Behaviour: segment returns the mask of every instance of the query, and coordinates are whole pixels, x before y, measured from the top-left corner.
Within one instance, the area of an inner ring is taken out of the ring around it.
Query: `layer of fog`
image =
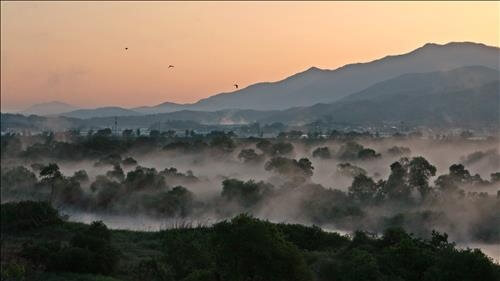
[[[344,143],[331,141],[308,146],[302,142],[293,142],[294,152],[286,157],[298,159],[306,156],[311,160],[314,170],[311,182],[330,188],[346,191],[352,182],[352,177],[341,175],[337,170],[337,164],[345,162],[349,162],[366,170],[368,176],[378,179],[386,179],[390,172],[390,165],[403,155],[389,155],[386,150],[394,146],[410,147],[411,154],[403,156],[423,156],[437,168],[436,177],[430,178],[432,184],[438,175],[446,174],[450,165],[462,162],[472,175],[478,173],[484,179],[489,179],[489,174],[500,171],[500,161],[498,151],[498,143],[488,142],[441,142],[426,140],[399,140],[391,139],[387,141],[378,141],[360,140],[359,143],[382,154],[379,158],[361,161],[360,160],[342,161],[335,157],[328,159],[312,158],[312,152],[316,147],[328,146],[334,156]],[[122,158],[130,156],[136,159],[139,165],[160,171],[166,168],[175,167],[180,172],[192,171],[200,181],[181,183],[196,195],[198,201],[211,200],[219,196],[222,190],[222,181],[230,177],[245,181],[250,180],[269,182],[277,188],[285,183],[284,179],[264,169],[264,162],[253,165],[241,161],[236,155],[245,147],[239,146],[229,155],[215,156],[208,153],[185,153],[173,151],[157,151],[146,153],[139,151],[131,151],[123,155]],[[152,231],[175,227],[203,225],[209,225],[220,220],[229,218],[213,212],[195,213],[183,218],[164,219],[147,216],[143,214],[127,215],[96,213],[71,210],[63,210],[71,221],[86,222],[101,220],[111,228],[122,229]],[[422,206],[422,210],[447,208],[447,219],[458,224],[451,229],[445,225],[432,226],[439,231],[449,232],[451,241],[459,241],[459,245],[473,247],[477,245],[496,260],[500,258],[498,252],[499,244],[480,244],[470,241],[468,236],[469,222],[477,220],[482,213],[473,208],[461,208],[450,204],[450,206]],[[301,214],[300,201],[306,195],[296,192],[265,200],[261,206],[253,211],[254,216],[276,222],[297,223],[312,225],[311,221]],[[95,160],[75,162],[58,162],[63,174],[69,176],[79,170],[86,170],[90,178],[89,184],[81,186],[88,192],[90,183],[94,181],[96,176],[106,174],[113,166],[94,166]],[[392,210],[382,207],[370,207],[367,212],[372,216],[388,216],[396,214]],[[335,224],[320,225],[326,230],[348,233],[352,230]],[[487,192],[493,196],[500,186],[488,186],[465,191]],[[123,167],[125,174],[136,167]],[[247,146],[261,153],[253,144]],[[368,219],[365,224],[376,223]],[[28,166],[30,163],[19,163]]]

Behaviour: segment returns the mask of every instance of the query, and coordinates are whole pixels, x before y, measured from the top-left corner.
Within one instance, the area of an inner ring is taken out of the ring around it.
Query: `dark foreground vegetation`
[[[275,224],[243,214],[211,226],[183,227],[155,232],[138,232],[119,230],[110,230],[101,222],[94,222],[90,225],[67,222],[46,202],[24,201],[16,203],[1,204],[1,268],[2,280],[198,280],[287,280],[351,280],[355,281],[370,280],[500,280],[500,266],[494,263],[479,250],[457,249],[444,233],[433,232],[429,239],[419,239],[399,228],[388,228],[380,237],[364,232],[357,232],[351,237],[325,232],[319,228],[292,224]]]

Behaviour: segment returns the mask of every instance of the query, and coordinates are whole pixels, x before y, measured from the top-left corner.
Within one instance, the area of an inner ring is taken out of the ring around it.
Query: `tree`
[[[229,153],[233,151],[236,146],[233,140],[229,136],[225,135],[215,136],[211,141],[210,144],[211,147],[216,149],[225,153]]]
[[[272,143],[269,140],[263,139],[258,142],[257,141],[256,147],[262,151],[263,153],[270,154],[271,152]]]
[[[341,175],[346,176],[353,177],[353,178],[359,175],[366,175],[366,171],[364,169],[357,166],[353,165],[349,163],[341,163],[337,164],[337,170]]]
[[[305,176],[310,177],[313,175],[313,171],[314,167],[312,166],[312,162],[307,158],[301,158],[297,163],[297,165]]]
[[[36,175],[32,172],[23,166],[17,166],[6,171],[2,170],[1,177],[1,187],[2,195],[5,195],[4,192],[9,193],[17,193],[17,191],[26,191],[33,188],[37,181]]]
[[[338,152],[338,157],[341,159],[350,160],[357,159],[358,157],[359,152],[364,148],[363,146],[355,142],[350,141],[341,146],[341,147]]]
[[[112,135],[112,130],[110,128],[106,128],[104,129],[99,129],[95,134],[96,136],[107,137],[108,137]]]
[[[171,217],[184,217],[188,215],[192,210],[193,205],[194,201],[194,194],[184,187],[180,186],[175,186],[172,190],[161,192],[151,195],[149,200],[145,200],[145,204],[148,209],[155,215]]]
[[[263,158],[262,155],[257,154],[253,149],[242,149],[238,155],[238,158],[243,160],[246,163],[255,163],[259,162],[264,159]]]
[[[96,177],[96,180],[91,184],[90,188],[93,192],[97,193],[94,202],[95,206],[99,209],[108,210],[111,208],[113,203],[117,201],[120,196],[122,192],[122,186],[118,182],[110,180],[108,177],[100,175]]]
[[[113,168],[114,169],[109,171],[105,174],[109,177],[113,179],[113,178],[119,181],[119,182],[123,181],[125,177],[124,172],[120,165],[119,164],[115,164],[113,167]]]
[[[122,160],[122,164],[125,166],[132,166],[137,165],[138,162],[133,158],[132,157],[128,157]]]
[[[134,191],[141,190],[160,190],[166,188],[166,184],[165,179],[163,175],[159,174],[155,168],[149,168],[138,166],[132,171],[128,172],[126,177],[124,181],[125,186],[130,190]]]
[[[359,151],[357,157],[360,159],[364,160],[368,160],[380,157],[380,155],[378,152],[377,154],[375,150],[368,148],[363,148],[363,149]]]
[[[387,150],[388,153],[394,156],[406,155],[410,155],[411,153],[411,152],[410,148],[401,146],[393,146]]]
[[[289,154],[294,151],[293,150],[294,148],[292,144],[290,143],[282,142],[278,142],[280,143],[273,144],[270,149],[270,154],[274,156],[279,155],[285,155]]]
[[[466,170],[462,164],[454,164],[449,167],[449,173],[446,175],[441,175],[437,178],[435,182],[436,186],[438,186],[441,191],[446,192],[453,192],[458,191],[461,185],[468,184],[472,182],[472,178],[468,170]]]
[[[491,173],[490,176],[490,181],[491,183],[495,183],[500,182],[500,172],[495,172],[497,173]]]
[[[349,188],[349,195],[355,199],[361,202],[371,202],[375,197],[378,191],[378,187],[376,183],[369,177],[363,174],[358,174],[360,175],[355,176],[353,182]]]
[[[384,193],[391,199],[395,199],[396,200],[400,199],[407,200],[409,199],[411,193],[411,189],[407,182],[408,176],[408,170],[406,160],[402,161],[395,162],[390,166],[391,172],[383,188]]]
[[[75,181],[82,182],[87,182],[89,181],[89,177],[86,171],[84,170],[77,170],[72,177]]]
[[[311,177],[313,175],[313,171],[314,167],[308,158],[303,158],[298,161],[294,159],[291,159],[283,157],[274,157],[268,161],[265,165],[265,169],[268,171],[273,171],[283,175],[291,175],[307,177]]]
[[[42,178],[42,179],[61,178],[62,176],[61,172],[59,171],[59,167],[58,165],[54,163],[51,163],[46,166],[43,167],[40,171],[40,175]]]
[[[61,172],[59,171],[59,167],[56,163],[51,163],[46,166],[43,167],[40,171],[40,175],[42,178],[41,182],[44,184],[48,184],[50,186],[51,192],[50,190],[49,202],[51,202],[52,203],[56,194],[56,184],[62,180],[63,180],[63,176]]]
[[[428,182],[430,177],[435,175],[436,171],[436,167],[430,164],[425,158],[421,157],[413,157],[409,163],[409,184],[417,188],[423,199],[427,196],[430,191],[430,188]]]
[[[327,147],[318,147],[313,151],[312,155],[314,158],[329,159],[331,158],[331,154],[329,148]]]
[[[236,202],[245,208],[249,208],[252,207],[261,201],[264,197],[272,192],[273,186],[269,184],[262,182],[255,182],[251,180],[246,182],[241,181],[236,179],[227,179],[222,182],[223,186],[221,196],[227,200]]]

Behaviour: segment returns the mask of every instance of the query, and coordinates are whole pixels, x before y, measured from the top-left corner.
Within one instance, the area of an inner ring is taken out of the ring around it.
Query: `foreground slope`
[[[155,280],[254,281],[263,280],[284,281],[333,280],[352,281],[375,280],[455,280],[499,280],[500,268],[479,250],[460,250],[447,240],[447,234],[434,233],[430,239],[418,239],[401,229],[389,229],[379,238],[359,231],[351,238],[334,233],[327,233],[316,227],[286,224],[275,224],[244,215],[206,227],[170,229],[158,232],[138,232],[110,230],[101,222],[95,222],[90,225],[63,222],[55,211],[46,203],[26,202],[2,204],[1,230],[2,234],[2,280]]]

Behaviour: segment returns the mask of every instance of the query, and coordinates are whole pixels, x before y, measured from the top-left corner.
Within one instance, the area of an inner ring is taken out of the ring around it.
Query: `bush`
[[[150,258],[152,259],[142,260],[134,267],[132,271],[132,275],[134,276],[134,280],[162,281],[170,281],[175,280],[173,276],[172,270],[169,266],[164,263],[166,262],[154,258]]]
[[[62,223],[62,220],[57,210],[52,207],[48,202],[38,201],[22,201],[20,202],[10,202],[1,205],[1,231],[26,231]]]
[[[312,280],[311,273],[308,268],[303,257],[297,248],[291,243],[285,240],[282,234],[273,224],[266,222],[245,215],[241,215],[234,218],[229,222],[225,221],[217,224],[214,227],[215,234],[216,264],[217,271],[222,280],[231,280],[235,281],[250,280],[271,280],[275,281]]]
[[[61,272],[109,274],[113,272],[118,262],[119,253],[111,244],[111,233],[102,222],[93,222],[88,228],[83,231],[77,233],[71,240],[68,246],[62,247],[60,241],[42,242],[37,244],[29,243],[24,244],[21,252],[22,256],[36,265],[40,265],[48,271]]]
[[[13,262],[14,263],[5,263],[7,264],[2,263],[1,265],[0,276],[0,280],[11,281],[9,280],[22,281],[27,280],[26,275],[27,275],[27,271],[25,265]]]
[[[213,271],[215,267],[214,260],[214,250],[211,241],[211,232],[204,228],[196,228],[194,229],[174,229],[166,231],[163,240],[162,248],[164,255],[161,261],[170,267],[168,270],[173,274],[174,280],[183,280],[190,276],[190,280],[197,280],[193,274],[195,271],[208,273]],[[211,280],[213,276],[202,280]]]

